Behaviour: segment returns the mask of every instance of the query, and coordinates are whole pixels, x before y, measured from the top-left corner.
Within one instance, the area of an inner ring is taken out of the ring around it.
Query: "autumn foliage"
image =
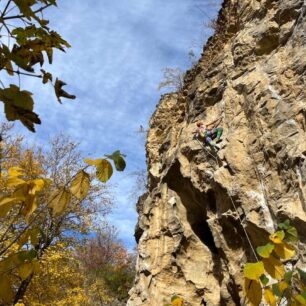
[[[256,250],[261,259],[254,263],[246,263],[244,267],[244,290],[247,299],[250,305],[258,305],[263,301],[269,305],[273,306],[280,305],[306,305],[306,273],[297,267],[293,267],[291,262],[297,254],[297,249],[295,245],[298,242],[297,229],[290,224],[289,219],[278,225],[278,230],[269,237],[270,241],[266,245],[257,247]]]
[[[22,300],[29,286],[35,277],[44,277],[45,273],[44,263],[49,265],[55,257],[59,259],[53,269],[65,261],[65,257],[58,254],[73,254],[68,258],[73,258],[71,272],[74,268],[78,273],[83,274],[82,269],[89,268],[85,266],[80,267],[76,262],[83,262],[77,254],[83,252],[79,246],[80,237],[95,231],[95,217],[105,215],[109,210],[111,199],[109,195],[109,190],[103,183],[110,178],[110,163],[107,159],[114,161],[115,168],[122,171],[126,165],[119,151],[100,159],[82,161],[77,145],[62,135],[52,140],[48,151],[37,148],[24,148],[22,137],[12,137],[8,126],[3,124],[1,133],[2,137],[1,148],[1,169],[0,184],[1,188],[0,207],[0,305],[10,305]],[[125,249],[114,243],[108,247],[116,249],[113,253],[118,261]],[[58,273],[64,273],[64,269],[58,269]],[[49,279],[56,280],[55,274]],[[38,283],[43,284],[40,278]],[[74,284],[72,288],[80,285]],[[103,280],[103,288],[106,286]],[[90,286],[95,284],[90,282]]]

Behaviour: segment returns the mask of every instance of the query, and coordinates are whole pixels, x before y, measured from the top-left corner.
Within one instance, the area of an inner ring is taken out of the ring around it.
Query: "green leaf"
[[[123,171],[125,169],[126,165],[125,161],[123,157],[125,156],[121,154],[119,150],[116,151],[111,154],[113,155],[104,155],[107,157],[113,160],[116,168],[119,171]]]
[[[51,73],[44,71],[46,70],[41,69],[42,75],[43,73],[43,77],[42,81],[44,85],[45,84],[49,81],[53,82],[52,81],[53,77]]]
[[[278,228],[281,230],[287,230],[290,226],[290,220],[288,219],[286,220],[282,223],[280,223],[278,224]]]
[[[264,266],[262,261],[258,261],[260,262],[252,263],[246,263],[244,267],[244,276],[249,279],[258,281],[261,275],[264,274]]]
[[[32,16],[33,18],[35,15],[31,8],[36,2],[35,0],[14,0],[15,3],[19,9],[22,14],[30,20]]]
[[[286,272],[284,276],[284,280],[289,284],[291,283],[292,275],[293,275],[293,271],[289,271],[287,272]]]
[[[265,244],[267,245],[257,247],[256,250],[259,255],[264,258],[268,258],[274,249],[274,244],[270,243]]]
[[[37,257],[37,251],[33,249],[29,251],[22,251],[18,253],[17,252],[18,258],[21,262],[30,261]]]
[[[272,288],[273,292],[275,296],[281,297],[282,296],[282,292],[279,290],[278,283],[274,284],[273,283]]]
[[[298,238],[298,234],[296,228],[292,226],[291,226],[286,230],[285,235],[285,240],[289,242],[293,242],[293,243],[297,242]]]
[[[90,177],[88,173],[87,174],[84,170],[80,170],[82,171],[79,171],[71,183],[70,190],[73,195],[75,195],[78,199],[83,200],[87,195],[89,190],[90,184]]]
[[[66,85],[66,83],[62,81],[57,78],[56,79],[54,87],[56,96],[59,102],[61,103],[61,97],[64,97],[70,99],[75,99],[76,97],[77,96],[69,94],[61,88],[65,85]]]
[[[96,166],[96,175],[99,180],[104,183],[105,183],[109,180],[113,173],[112,165],[106,160],[101,160],[101,162],[97,165]]]
[[[264,274],[262,275],[261,275],[260,279],[261,283],[265,286],[269,283],[269,278]]]
[[[35,132],[34,124],[40,124],[41,122],[38,116],[32,111],[34,103],[30,92],[26,91],[22,91],[15,85],[11,84],[9,88],[0,89],[0,100],[4,102],[4,108],[7,120],[10,121],[20,120],[30,131]]]

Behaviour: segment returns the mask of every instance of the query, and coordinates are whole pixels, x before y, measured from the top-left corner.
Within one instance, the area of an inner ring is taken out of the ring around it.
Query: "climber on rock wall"
[[[198,139],[203,139],[204,143],[208,143],[212,148],[216,149],[220,149],[220,148],[217,143],[221,141],[221,137],[223,132],[223,128],[218,126],[222,120],[224,118],[222,117],[208,124],[205,124],[201,121],[196,122],[197,128],[193,133],[195,138]]]

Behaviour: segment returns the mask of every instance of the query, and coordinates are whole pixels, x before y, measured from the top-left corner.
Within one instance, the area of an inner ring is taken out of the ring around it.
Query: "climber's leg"
[[[205,142],[211,145],[212,146],[214,146],[214,143],[211,137],[210,136],[206,136],[205,138]]]
[[[223,131],[223,128],[218,128],[214,129],[216,130],[216,142],[218,142],[222,140],[220,139],[222,135]]]

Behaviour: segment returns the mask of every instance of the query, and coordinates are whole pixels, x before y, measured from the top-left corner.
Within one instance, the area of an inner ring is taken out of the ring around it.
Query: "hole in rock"
[[[217,211],[216,201],[215,194],[213,190],[209,190],[207,193],[208,206],[209,210],[210,210],[214,213],[218,212]]]
[[[217,254],[218,252],[218,250],[214,242],[214,239],[211,231],[206,220],[202,220],[191,224],[192,229],[194,232],[199,238],[210,250],[213,254]]]
[[[178,161],[171,167],[165,179],[171,189],[175,191],[179,196],[182,203],[186,208],[187,220],[191,227],[194,233],[210,250],[213,254],[217,254],[218,250],[215,244],[212,232],[211,231],[207,222],[207,209],[216,211],[216,201],[214,192],[212,190],[206,194],[199,191],[191,184],[190,180],[185,178],[181,175]]]

